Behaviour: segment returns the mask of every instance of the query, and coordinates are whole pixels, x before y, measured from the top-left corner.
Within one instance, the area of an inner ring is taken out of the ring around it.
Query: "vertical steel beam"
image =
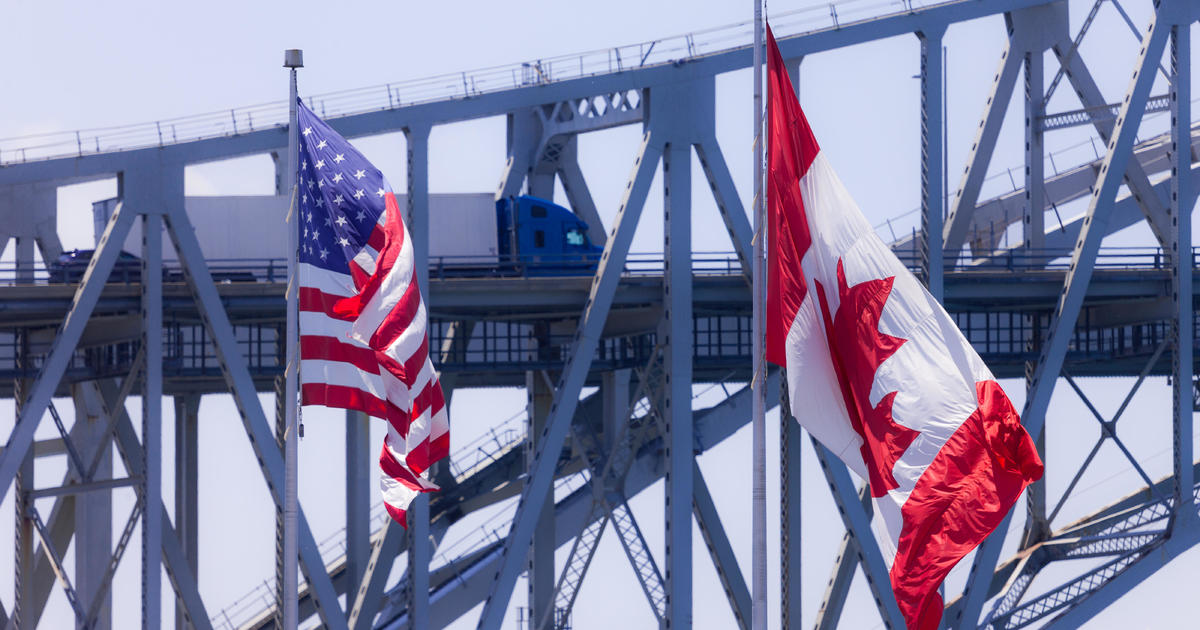
[[[529,619],[538,620],[546,618],[547,612],[555,606],[555,535],[553,487],[548,492],[535,524],[533,540],[529,550],[527,579]],[[526,447],[526,473],[531,473],[534,464],[539,438],[544,430],[553,399],[553,393],[548,375],[541,371],[526,372],[526,382],[528,419]]]
[[[429,138],[431,127],[426,123],[409,125],[406,129],[408,167],[407,224],[411,236],[418,284],[428,311],[428,296],[429,188]],[[420,493],[412,502],[407,511],[408,527],[406,531],[408,544],[409,608],[408,620],[412,630],[423,630],[429,624],[429,567],[432,557],[429,524],[429,495]]]
[[[1191,217],[1193,207],[1190,171],[1192,159],[1191,124],[1191,68],[1190,19],[1183,18],[1172,27],[1170,52],[1171,76],[1170,100],[1171,106],[1171,187],[1169,211],[1174,222],[1172,255],[1173,297],[1175,316],[1173,324],[1174,340],[1173,425],[1175,486],[1173,493],[1175,512],[1171,528],[1196,525],[1196,513],[1193,488],[1195,482],[1193,474],[1194,455],[1192,441],[1194,412],[1192,399],[1194,339],[1194,305],[1193,298],[1194,264]]]
[[[944,187],[943,176],[943,135],[944,131],[943,90],[943,71],[942,42],[945,26],[939,25],[916,33],[920,41],[921,112],[922,259],[925,282],[930,293],[939,303],[943,297],[945,255],[943,248]]]
[[[112,551],[112,491],[82,493],[75,498],[75,585],[84,606],[90,606],[101,590]],[[75,420],[70,437],[79,449],[86,467],[100,451],[99,466],[92,475],[91,482],[112,478],[112,460],[107,418],[103,412],[102,401],[87,388],[75,384],[71,388],[75,405]],[[111,627],[111,595],[105,593],[93,626],[97,630],[104,630]],[[54,541],[56,536],[53,511],[47,529],[55,547],[66,550],[67,546]],[[77,473],[80,480],[86,475],[85,471]]]
[[[10,622],[13,628],[33,626],[29,621],[35,617],[34,610],[34,528],[31,512],[33,502],[29,493],[34,487],[34,454],[31,450],[19,461],[19,468],[13,480],[15,515],[14,558],[14,603]],[[13,384],[16,421],[18,428],[24,411],[28,381],[18,377]],[[17,368],[23,372],[28,366],[28,344],[27,333],[19,331],[17,342]],[[13,443],[10,437],[9,446],[4,449],[5,456]]]
[[[801,523],[802,509],[802,460],[803,430],[790,412],[790,403],[787,398],[786,381],[781,380],[780,429],[780,584],[781,627],[799,627],[802,622],[802,529]]]
[[[134,209],[143,217],[142,275],[141,279],[142,345],[146,359],[142,392],[142,457],[144,464],[142,480],[142,494],[149,508],[145,511],[142,527],[142,627],[147,630],[160,627],[161,621],[161,558],[162,513],[153,508],[162,495],[162,449],[162,363],[163,359],[162,272],[162,205],[166,203],[183,205],[183,173],[181,168],[173,170],[134,171],[126,173],[125,186],[126,198],[133,198]]]
[[[1131,162],[1133,146],[1149,94],[1158,60],[1162,56],[1170,25],[1167,15],[1169,3],[1159,5],[1142,49],[1119,113],[1114,135],[1108,146],[1067,274],[1064,289],[1053,313],[1047,339],[1038,362],[1022,416],[1023,422],[1031,435],[1038,435],[1044,427],[1046,410],[1075,328],[1075,324],[1093,271],[1096,254],[1107,227],[1108,216],[1127,167]],[[964,594],[956,627],[977,624],[1011,517],[1011,512],[986,541],[977,549],[973,566]]]
[[[1025,166],[1023,218],[1023,245],[1030,250],[1038,250],[1044,247],[1045,227],[1044,222],[1046,202],[1045,198],[1044,137],[1041,122],[1044,111],[1044,53],[1039,50],[1026,51],[1024,60],[1025,72],[1024,132],[1025,150]]]
[[[802,428],[792,415],[786,379],[780,379],[780,582],[780,606],[781,624],[782,628],[800,627],[802,620],[802,448],[803,433]],[[798,102],[801,96],[801,78],[800,71],[803,58],[784,61]]]
[[[692,324],[691,221],[691,146],[685,142],[671,142],[667,147],[663,161],[664,203],[664,319],[660,342],[664,347],[667,387],[665,414],[667,422],[665,491],[666,497],[665,515],[666,557],[665,563],[666,601],[665,628],[689,629],[692,625],[692,513],[694,445],[692,417]]]
[[[174,518],[176,534],[180,540],[183,553],[192,572],[190,577],[194,580],[198,579],[198,544],[199,522],[198,479],[199,466],[198,453],[198,415],[201,398],[198,394],[175,396],[175,507]],[[188,627],[188,615],[184,602],[178,601],[176,613],[176,629],[183,630]]]
[[[512,590],[523,563],[546,492],[550,488],[571,420],[577,407],[579,394],[586,378],[621,275],[637,223],[663,147],[651,131],[647,130],[615,220],[613,231],[605,247],[584,308],[579,328],[562,376],[555,390],[555,399],[535,461],[535,465],[518,502],[517,513],[504,547],[502,560],[492,582],[478,625],[480,629],[496,630],[501,626]]]
[[[371,554],[371,524],[370,520],[371,500],[371,459],[369,453],[369,417],[363,412],[346,410],[347,429],[345,438],[346,548],[346,593],[357,593]]]
[[[1024,181],[1024,199],[1022,223],[1024,248],[1028,254],[1033,254],[1031,261],[1035,266],[1050,260],[1039,255],[1045,247],[1045,202],[1044,134],[1041,122],[1044,111],[1044,52],[1036,48],[1025,52],[1024,136],[1025,158]],[[1031,543],[1041,539],[1050,532],[1046,516],[1046,482],[1044,476],[1028,486],[1026,497],[1028,517],[1026,524],[1025,540]],[[1033,436],[1040,454],[1045,458],[1045,432]],[[1041,318],[1037,315],[1025,315],[1026,322],[1034,332]],[[1034,363],[1026,362],[1027,384],[1031,383]],[[1037,352],[1031,337],[1029,351]]]

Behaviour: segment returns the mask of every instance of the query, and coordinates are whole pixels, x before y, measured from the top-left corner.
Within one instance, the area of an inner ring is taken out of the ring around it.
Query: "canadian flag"
[[[793,416],[817,439],[867,481],[888,538],[881,542],[897,602],[911,630],[937,629],[944,606],[937,589],[953,566],[994,530],[1028,484],[1042,477],[1043,464],[1007,396],[946,312],[876,235],[822,154],[796,98],[773,36],[768,30],[768,127],[769,271],[766,342],[768,361],[785,367]]]

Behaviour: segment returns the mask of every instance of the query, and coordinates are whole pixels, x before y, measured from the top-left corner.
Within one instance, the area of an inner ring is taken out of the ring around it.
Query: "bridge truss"
[[[389,522],[372,532],[366,418],[348,415],[344,553],[327,558],[301,515],[302,615],[330,628],[441,628],[483,602],[479,628],[501,627],[519,575],[528,575],[527,628],[564,628],[602,536],[614,532],[661,627],[691,628],[694,517],[738,624],[747,628],[751,596],[696,455],[722,441],[748,421],[749,391],[738,389],[716,405],[694,408],[694,383],[746,383],[750,361],[748,273],[753,234],[715,129],[715,77],[751,65],[748,46],[706,51],[689,37],[608,51],[608,65],[580,56],[578,73],[543,61],[513,69],[511,85],[486,72],[462,83],[463,91],[410,97],[388,84],[386,107],[369,90],[329,96],[331,125],[349,137],[403,130],[408,138],[408,217],[419,262],[427,261],[429,137],[433,126],[488,116],[508,117],[508,156],[497,196],[526,192],[552,198],[556,180],[605,253],[593,278],[442,278],[438,264],[418,264],[429,293],[432,338],[446,390],[503,384],[526,387],[529,416],[477,455],[437,470],[444,492],[415,504],[407,532]],[[898,36],[917,36],[921,52],[921,230],[893,244],[944,303],[999,377],[1026,377],[1024,423],[1042,447],[1051,393],[1065,386],[1087,398],[1075,379],[1085,376],[1136,376],[1131,397],[1148,375],[1171,376],[1172,475],[1153,480],[1116,433],[1122,410],[1108,418],[1092,407],[1101,435],[1082,467],[1044,452],[1048,467],[1074,477],[1061,497],[1051,497],[1043,482],[1030,487],[1018,553],[1000,562],[1008,520],[974,555],[965,589],[946,598],[952,627],[1076,627],[1200,540],[1193,442],[1195,313],[1191,210],[1196,200],[1189,30],[1198,10],[1187,0],[1156,1],[1127,90],[1114,104],[1101,93],[1079,46],[1105,3],[1128,19],[1120,3],[1098,0],[1073,32],[1064,0],[957,0],[925,6],[908,0],[894,12],[848,22],[831,6],[833,26],[809,31],[781,30],[780,48],[797,78],[805,56]],[[17,264],[0,308],[0,371],[19,412],[0,460],[0,485],[16,499],[15,594],[2,619],[16,628],[36,627],[52,588],[62,588],[80,627],[110,627],[112,577],[140,522],[143,620],[158,620],[163,603],[160,567],[167,569],[179,627],[209,628],[224,624],[198,590],[197,432],[201,394],[231,393],[275,505],[281,510],[283,469],[278,418],[259,402],[258,391],[280,391],[282,285],[270,274],[253,283],[216,284],[183,209],[183,168],[190,164],[282,150],[287,134],[278,125],[236,125],[230,130],[196,119],[193,133],[132,128],[125,137],[75,135],[66,155],[7,150],[0,172],[0,242],[14,241]],[[949,200],[943,198],[942,42],[948,27],[1002,13],[1008,39],[959,185]],[[865,576],[885,626],[903,628],[870,522],[872,511],[844,466],[817,445],[818,458],[846,530],[815,625],[836,627],[857,571]],[[78,287],[46,285],[36,269],[36,252],[48,263],[62,252],[54,228],[54,191],[60,185],[117,176],[121,200]],[[615,220],[605,227],[579,165],[579,135],[623,125],[641,125],[643,134]],[[781,562],[783,627],[798,627],[801,429],[781,423]],[[1059,512],[1102,444],[1122,449],[1145,487],[1073,522],[1063,523]],[[692,247],[691,152],[695,151],[735,251],[724,271],[707,268]],[[1008,195],[980,199],[1005,114],[1023,77],[1025,180]],[[497,536],[435,566],[433,554],[450,529],[471,513],[515,497],[515,511]],[[653,178],[662,171],[664,254],[646,273],[632,273],[629,251]],[[1045,133],[1079,124],[1093,127],[1104,146],[1092,162],[1053,175],[1046,170]],[[628,499],[665,479],[665,553],[660,567]],[[162,502],[162,396],[175,396],[175,506]],[[1159,246],[1144,255],[1101,251],[1104,237],[1144,220]],[[130,283],[113,276],[119,249],[136,220],[143,224],[142,273]],[[183,283],[162,282],[162,239],[165,233],[180,256]],[[1137,136],[1145,112],[1169,111],[1169,133],[1144,141]],[[126,489],[138,497],[113,545],[113,493]],[[33,478],[38,457],[67,458],[63,480]],[[1062,203],[1087,199],[1087,212],[1054,228],[1045,224]],[[1046,112],[1051,93],[1069,85],[1081,106],[1070,112]],[[1064,565],[1074,572],[1065,582],[1033,590],[1034,579]],[[245,628],[275,625],[275,606],[240,621]],[[53,404],[69,395],[78,419],[68,428]],[[124,407],[133,393],[142,397],[139,432]],[[1165,53],[1167,95],[1150,94]],[[49,418],[60,437],[35,442],[35,429]],[[399,582],[387,583],[399,557],[408,563]],[[569,548],[565,569],[556,573],[555,550]],[[75,545],[74,572],[67,571],[63,552]],[[771,374],[769,398],[779,400],[778,375]],[[1010,246],[997,235],[1015,231],[1021,243]],[[114,480],[114,452],[128,475]]]

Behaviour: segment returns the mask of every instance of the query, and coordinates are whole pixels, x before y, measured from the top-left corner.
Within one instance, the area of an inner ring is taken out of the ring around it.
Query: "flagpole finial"
[[[300,68],[304,66],[303,61],[303,53],[301,49],[286,49],[284,55],[285,57],[283,66],[289,68]]]

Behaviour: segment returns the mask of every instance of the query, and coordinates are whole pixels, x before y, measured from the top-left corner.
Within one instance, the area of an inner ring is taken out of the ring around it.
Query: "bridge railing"
[[[591,255],[559,255],[554,256],[518,257],[514,259],[445,256],[430,258],[430,279],[514,277],[565,277],[593,275],[598,257]],[[1060,270],[1069,266],[1070,249],[1032,249],[1003,252],[961,263],[956,255],[946,254],[946,268],[964,272],[979,271],[1027,271],[1037,269]],[[222,284],[249,282],[285,282],[286,266],[284,259],[221,259],[207,261],[215,282]],[[79,283],[86,267],[85,261],[80,264],[47,267],[41,263],[19,267],[11,262],[0,264],[0,286],[62,284]],[[1163,269],[1170,262],[1158,247],[1109,247],[1100,249],[1095,266],[1102,269]],[[695,252],[692,257],[693,275],[733,276],[742,274],[741,265],[733,252]],[[630,253],[624,269],[625,276],[660,276],[666,264],[662,252]],[[114,267],[109,283],[137,284],[141,276],[140,262],[126,260]],[[184,276],[179,261],[163,261],[163,282],[184,282]],[[916,271],[921,268],[921,256],[912,249],[901,249],[895,253],[909,269]],[[1193,267],[1200,252],[1199,247],[1193,249]]]
[[[324,117],[339,117],[432,102],[471,98],[495,92],[678,62],[750,44],[753,26],[749,20],[640,43],[465,71],[314,95],[304,98],[310,108]],[[287,102],[282,100],[205,113],[135,124],[26,135],[0,139],[0,164],[6,164],[168,145],[218,137],[233,136],[287,125]],[[943,4],[927,0],[843,0],[771,15],[772,27],[781,36],[840,27],[852,22]]]

